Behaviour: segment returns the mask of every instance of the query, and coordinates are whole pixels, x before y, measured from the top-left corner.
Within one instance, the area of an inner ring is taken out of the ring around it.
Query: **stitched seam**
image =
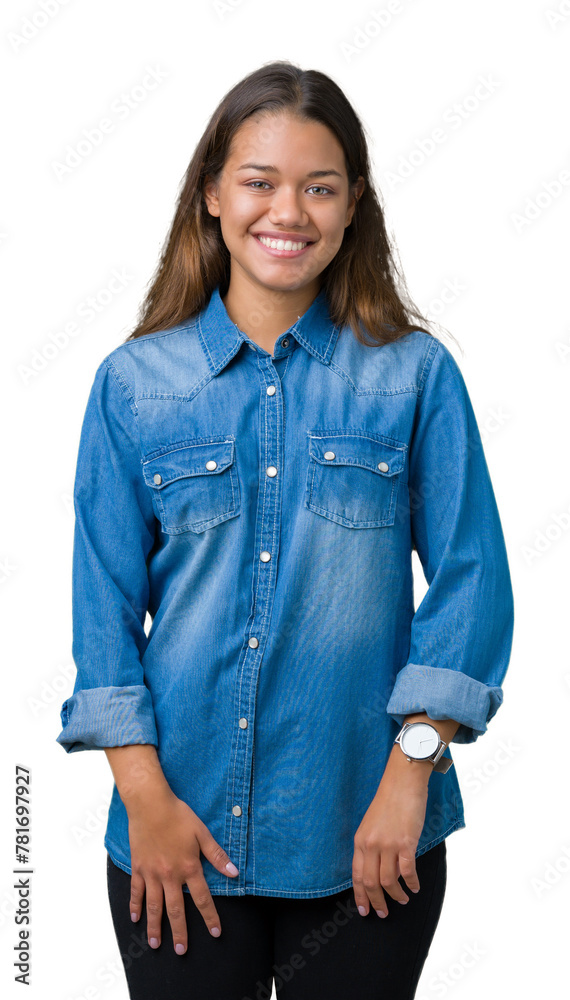
[[[109,371],[113,376],[115,381],[121,390],[121,394],[126,396],[129,408],[136,417],[137,411],[136,402],[131,394],[128,386],[121,373],[116,368],[110,358],[105,358],[103,362]]]

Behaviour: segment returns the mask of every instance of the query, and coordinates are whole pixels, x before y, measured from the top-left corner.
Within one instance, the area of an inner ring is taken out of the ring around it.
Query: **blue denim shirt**
[[[82,425],[74,491],[73,644],[77,683],[61,709],[62,731],[56,740],[69,752],[136,743],[154,744],[171,790],[195,811],[240,870],[236,878],[225,877],[200,855],[211,894],[317,898],[352,886],[353,837],[377,789],[400,726],[409,712],[460,721],[454,742],[474,743],[501,705],[515,617],[504,536],[472,406],[458,364],[439,339],[417,330],[385,346],[359,344],[350,327],[332,325],[324,289],[269,354],[231,322],[217,288],[195,320],[121,344],[104,358],[96,371]],[[466,824],[456,769],[430,774],[425,822],[415,855],[420,855]],[[127,813],[114,785],[104,843],[116,865],[131,872]],[[414,609],[411,548],[416,548],[429,587]]]

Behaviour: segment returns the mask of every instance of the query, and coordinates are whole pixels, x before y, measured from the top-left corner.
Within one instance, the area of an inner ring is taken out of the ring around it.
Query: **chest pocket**
[[[143,473],[146,484],[151,488],[156,513],[166,533],[175,534],[187,531],[199,533],[239,514],[240,510],[240,491],[235,459],[235,441],[231,436],[188,444],[182,444],[143,463]]]
[[[404,468],[407,444],[361,433],[325,433],[311,432],[309,438],[309,465],[306,484],[305,505],[311,510],[342,525],[353,528],[383,527],[394,524],[399,485]]]

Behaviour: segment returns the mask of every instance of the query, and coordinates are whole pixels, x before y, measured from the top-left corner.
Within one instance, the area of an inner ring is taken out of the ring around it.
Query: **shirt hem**
[[[265,887],[257,885],[238,886],[234,888],[230,886],[224,887],[221,883],[208,885],[211,895],[237,896],[250,895],[289,898],[317,898],[332,895],[351,887],[354,883],[351,878],[331,888],[310,890],[293,890]],[[419,857],[438,844],[455,831],[466,827],[465,820],[459,817],[453,825],[420,849],[415,856]],[[112,849],[105,839],[105,847],[113,863],[128,874],[132,876],[132,869],[116,857]],[[183,891],[189,893],[188,887],[183,884]]]

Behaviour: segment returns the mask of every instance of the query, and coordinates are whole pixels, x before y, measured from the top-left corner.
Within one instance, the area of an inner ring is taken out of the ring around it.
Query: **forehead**
[[[273,165],[279,169],[292,168],[333,168],[345,175],[344,151],[336,137],[326,125],[312,120],[304,120],[284,111],[276,115],[265,112],[249,117],[238,129],[233,137],[227,158],[234,170],[242,164],[250,161],[260,165]]]

